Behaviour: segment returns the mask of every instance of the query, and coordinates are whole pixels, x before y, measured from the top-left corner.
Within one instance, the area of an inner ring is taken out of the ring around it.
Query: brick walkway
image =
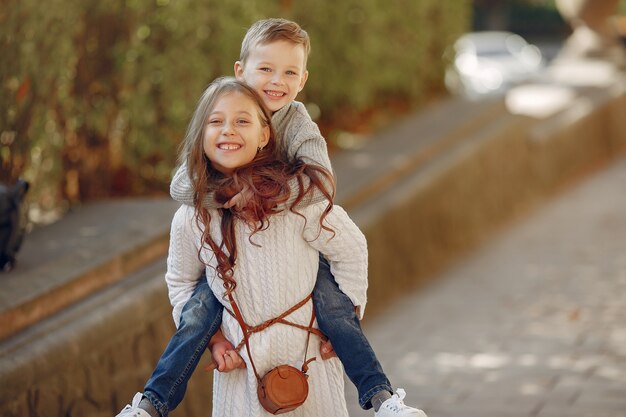
[[[409,404],[418,404],[432,417],[497,417],[520,416],[555,417],[609,417],[626,416],[626,257],[626,159],[622,159],[595,176],[565,192],[551,202],[512,225],[462,261],[447,270],[429,287],[399,301],[385,312],[365,322],[365,329],[394,385],[404,387],[408,393]],[[347,394],[351,417],[374,415],[358,409],[354,387],[347,382]]]

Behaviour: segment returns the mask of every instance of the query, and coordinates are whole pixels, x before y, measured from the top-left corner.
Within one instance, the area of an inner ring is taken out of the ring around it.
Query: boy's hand
[[[229,201],[225,203],[223,207],[227,209],[235,206],[237,210],[242,210],[246,207],[253,196],[253,193],[249,186],[248,187],[245,183],[241,191],[230,199]]]
[[[211,347],[211,352],[216,368],[219,372],[229,372],[238,368],[244,368],[247,366],[237,351],[235,351],[233,346],[229,341],[225,340],[214,343]]]
[[[337,356],[331,343],[329,339],[325,341],[321,341],[320,344],[320,353],[323,360],[326,360]]]

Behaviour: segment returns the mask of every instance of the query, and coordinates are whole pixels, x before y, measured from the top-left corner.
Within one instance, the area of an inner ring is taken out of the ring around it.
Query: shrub
[[[259,18],[281,16],[298,21],[311,35],[314,50],[309,61],[310,79],[300,99],[322,108],[322,122],[340,124],[340,118],[383,107],[389,100],[400,100],[416,106],[430,94],[442,90],[443,50],[470,24],[470,1],[441,2],[434,0],[393,0],[383,4],[374,0],[349,0],[326,2],[311,0],[230,0],[197,2],[189,0],[49,0],[45,5],[35,0],[7,0],[0,11],[0,44],[5,55],[0,66],[0,147],[1,181],[11,182],[21,175],[31,181],[30,205],[43,212],[83,201],[114,196],[165,193],[176,159],[177,147],[201,90],[218,75],[231,74],[246,27]]]

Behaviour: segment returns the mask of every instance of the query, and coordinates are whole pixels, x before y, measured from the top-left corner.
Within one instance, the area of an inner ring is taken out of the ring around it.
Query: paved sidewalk
[[[383,313],[365,322],[365,329],[394,385],[403,387],[408,391],[407,403],[420,405],[431,417],[497,417],[520,416],[555,417],[626,417],[626,253],[626,159],[622,159],[600,173],[560,195],[556,199],[512,225],[465,259],[447,270],[427,288],[400,300]],[[351,417],[374,415],[358,409],[354,387],[348,382],[346,387]]]

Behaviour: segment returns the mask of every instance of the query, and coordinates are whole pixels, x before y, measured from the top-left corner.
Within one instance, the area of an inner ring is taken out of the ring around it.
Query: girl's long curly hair
[[[331,228],[324,224],[324,220],[332,208],[335,189],[333,176],[321,167],[299,161],[291,164],[285,161],[276,144],[275,133],[271,125],[271,115],[262,100],[252,88],[232,77],[223,77],[216,80],[209,85],[201,97],[187,130],[182,147],[180,163],[186,163],[194,191],[195,218],[202,231],[202,244],[197,256],[204,247],[208,247],[216,255],[218,273],[228,294],[236,288],[236,282],[233,275],[237,257],[237,243],[235,233],[235,221],[245,221],[251,229],[249,240],[253,245],[252,236],[268,227],[271,215],[287,210],[299,214],[296,207],[307,202],[312,193],[319,192],[325,197],[328,203],[319,220],[321,228],[334,233]],[[228,177],[214,168],[205,154],[203,145],[204,129],[208,118],[220,97],[230,93],[239,93],[248,97],[256,104],[259,119],[263,127],[268,126],[270,130],[269,142],[255,157],[250,163],[238,168]],[[217,203],[224,204],[245,188],[251,196],[245,208],[241,209],[219,209],[221,217],[221,242],[217,242],[210,232],[211,215],[209,210],[203,203],[211,193]],[[298,184],[296,198],[291,198],[291,184]]]

